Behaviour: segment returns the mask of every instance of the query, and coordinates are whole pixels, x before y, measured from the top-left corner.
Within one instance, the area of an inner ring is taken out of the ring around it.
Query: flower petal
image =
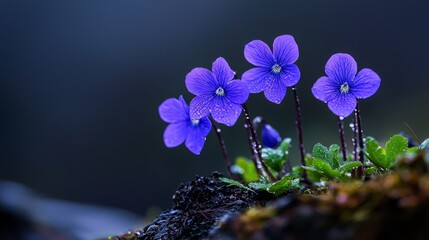
[[[244,81],[240,80],[236,80],[229,82],[226,86],[225,91],[226,95],[225,96],[233,103],[238,104],[242,104],[246,102],[248,98],[249,94],[249,90],[247,85]]]
[[[340,53],[336,54],[334,54],[327,62],[325,67],[325,71],[328,77],[332,80],[336,81],[340,85],[344,83],[345,82],[349,82],[353,80],[357,72],[357,64],[353,57],[348,54]]]
[[[221,57],[219,57],[213,62],[212,67],[212,71],[215,76],[219,86],[225,86],[225,84],[234,78],[235,73],[230,67],[225,59]]]
[[[271,77],[271,69],[270,69],[258,67],[257,68],[253,68],[243,73],[242,77],[242,81],[246,82],[249,88],[250,93],[258,93],[264,90],[264,81],[269,78]]]
[[[298,46],[296,42],[292,36],[290,35],[284,35],[277,37],[274,41],[273,45],[273,49],[274,57],[278,64],[281,66],[292,64],[298,60],[299,54]]]
[[[188,91],[196,95],[199,95],[216,92],[215,91],[217,87],[215,76],[208,69],[202,68],[194,68],[192,71],[187,74],[185,81]]]
[[[381,81],[380,77],[372,70],[367,68],[363,68],[357,75],[352,84],[351,90],[355,97],[364,99],[369,97],[373,95],[378,89],[380,85]]]
[[[230,126],[234,125],[241,113],[242,109],[241,105],[239,104],[232,103],[231,101],[224,97],[216,97],[215,102],[211,111],[213,119],[217,122],[225,125]]]
[[[246,45],[244,51],[244,55],[247,61],[256,66],[263,67],[267,67],[271,68],[272,67],[274,63],[274,59],[271,51],[268,45],[264,42],[260,40],[255,40],[253,41],[252,41]]]
[[[211,129],[212,125],[209,119],[207,118],[203,118],[199,121],[198,125],[192,126],[190,126],[189,131],[187,135],[185,144],[188,149],[193,153],[197,155],[199,155],[201,152],[205,142],[206,137],[209,133]]]
[[[210,94],[206,94],[198,96],[195,97],[190,103],[190,118],[193,119],[200,119],[209,115],[211,110],[213,106],[213,100],[215,97],[211,92]]]
[[[186,138],[188,131],[188,121],[178,121],[180,122],[175,122],[168,125],[164,132],[163,138],[166,145],[168,147],[173,148],[171,147],[176,147],[184,142]]]
[[[280,73],[280,77],[287,87],[291,87],[296,85],[298,82],[301,76],[299,68],[294,64],[291,64],[284,67],[283,67],[281,72]]]
[[[325,102],[325,103],[330,101],[339,96],[339,89],[337,89],[336,84],[329,78],[325,76],[323,76],[318,79],[315,83],[312,88],[312,92],[315,97],[321,101]]]
[[[274,75],[272,75],[272,77],[268,79],[270,80],[265,81],[264,92],[265,97],[270,101],[279,105],[284,98],[285,97],[287,88],[285,84],[278,76]]]
[[[357,101],[354,95],[352,94],[340,94],[335,98],[328,102],[328,106],[331,111],[336,115],[340,117],[344,117],[344,118],[348,116],[353,112],[356,107]]]
[[[164,101],[159,107],[159,114],[162,120],[163,120],[168,123],[180,121],[185,120],[189,118],[189,109],[187,106],[186,102],[184,101],[182,95],[181,97],[180,95],[179,100],[174,98],[170,98]]]

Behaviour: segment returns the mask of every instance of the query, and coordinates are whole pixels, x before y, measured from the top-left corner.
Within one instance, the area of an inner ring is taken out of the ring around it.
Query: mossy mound
[[[264,208],[251,208],[245,214],[230,219],[219,226],[211,235],[211,239],[332,239],[429,239],[429,229],[427,225],[429,221],[429,176],[423,153],[411,157],[404,157],[399,161],[396,171],[367,181],[363,183],[359,181],[337,184],[331,184],[327,193],[318,195],[308,194],[284,197]]]

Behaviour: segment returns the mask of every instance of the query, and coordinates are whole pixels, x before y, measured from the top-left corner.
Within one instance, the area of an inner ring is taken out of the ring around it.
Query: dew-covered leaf
[[[267,148],[263,148],[261,152],[262,153],[262,157],[265,163],[272,169],[278,172],[282,169],[285,162],[285,156],[284,152],[278,149]]]
[[[381,147],[377,141],[373,138],[371,137],[367,137],[366,140],[366,152],[369,159],[372,163],[378,167],[379,167],[386,169],[391,165],[386,161],[386,154],[385,149]]]
[[[347,172],[355,168],[362,166],[362,163],[358,161],[351,161],[353,162],[348,162],[341,166],[339,170],[346,172]]]
[[[276,182],[272,184],[271,185],[268,189],[268,191],[276,195],[279,195],[288,191],[299,188],[299,178],[298,178],[291,176],[284,176],[283,178]]]
[[[408,139],[400,135],[394,135],[394,136],[390,138],[388,142],[386,144],[386,150],[385,148],[386,154],[386,162],[389,166],[387,167],[391,167],[394,164],[397,157],[404,154],[406,151],[408,147]]]
[[[328,161],[331,165],[332,167],[336,169],[339,168],[338,155],[340,149],[339,145],[335,144],[334,144],[330,146],[328,152]]]
[[[250,188],[235,180],[223,177],[221,178],[219,178],[219,180],[225,183],[232,185],[237,186],[244,189],[254,192],[255,191]]]
[[[321,159],[315,158],[313,161],[313,166],[317,171],[317,172],[326,177],[330,179],[340,178],[341,177],[341,173],[337,170],[333,170],[329,164],[323,160]]]

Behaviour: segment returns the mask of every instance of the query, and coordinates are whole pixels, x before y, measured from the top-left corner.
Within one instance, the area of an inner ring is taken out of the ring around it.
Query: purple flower
[[[235,74],[231,69],[225,59],[220,57],[212,64],[212,72],[204,68],[196,68],[186,75],[186,85],[188,90],[197,96],[190,102],[190,113],[191,119],[199,119],[207,116],[211,113],[213,119],[217,122],[230,126],[234,125],[242,110],[242,105],[248,99],[249,91],[247,86],[243,81],[237,80],[233,80]]]
[[[259,40],[255,40],[247,44],[244,50],[244,54],[247,61],[256,66],[256,68],[253,68],[245,72],[242,77],[242,80],[248,83],[249,87],[250,93],[258,93],[264,90],[264,94],[267,99],[272,102],[278,104],[283,100],[286,94],[287,87],[291,87],[297,84],[300,78],[300,72],[297,66],[294,64],[299,56],[298,46],[294,39],[291,35],[283,35],[275,38],[273,45],[273,53],[267,44]]]
[[[328,104],[329,109],[335,114],[340,117],[347,117],[356,109],[357,99],[364,99],[373,95],[379,88],[381,81],[380,77],[373,71],[367,68],[362,69],[357,75],[357,63],[350,54],[339,53],[333,55],[326,64],[325,69],[327,76],[322,77],[317,80],[312,89],[313,95],[318,99]]]
[[[164,101],[159,107],[159,112],[160,116],[165,122],[170,123],[164,131],[164,141],[167,147],[176,147],[184,142],[187,148],[194,154],[199,155],[204,145],[205,139],[211,129],[212,125],[209,119],[206,117],[196,120],[191,120],[189,113],[189,108],[181,95],[179,99],[171,98]]]
[[[261,135],[263,144],[267,147],[272,148],[276,147],[281,141],[281,139],[280,135],[277,130],[272,127],[272,126],[268,124],[264,124],[262,129],[262,133]]]

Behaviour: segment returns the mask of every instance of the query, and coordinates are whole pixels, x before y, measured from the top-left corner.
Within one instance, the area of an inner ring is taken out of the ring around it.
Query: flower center
[[[225,92],[223,88],[222,87],[218,87],[220,88],[217,88],[215,92],[216,94],[216,95],[220,96],[224,96],[225,94]]]
[[[349,91],[349,86],[347,82],[343,83],[340,87],[341,94],[342,93],[348,93]]]
[[[194,126],[198,125],[200,120],[196,119],[197,120],[191,120],[193,126]]]
[[[282,69],[280,65],[276,64],[272,66],[272,71],[275,73],[280,73],[281,69]]]

